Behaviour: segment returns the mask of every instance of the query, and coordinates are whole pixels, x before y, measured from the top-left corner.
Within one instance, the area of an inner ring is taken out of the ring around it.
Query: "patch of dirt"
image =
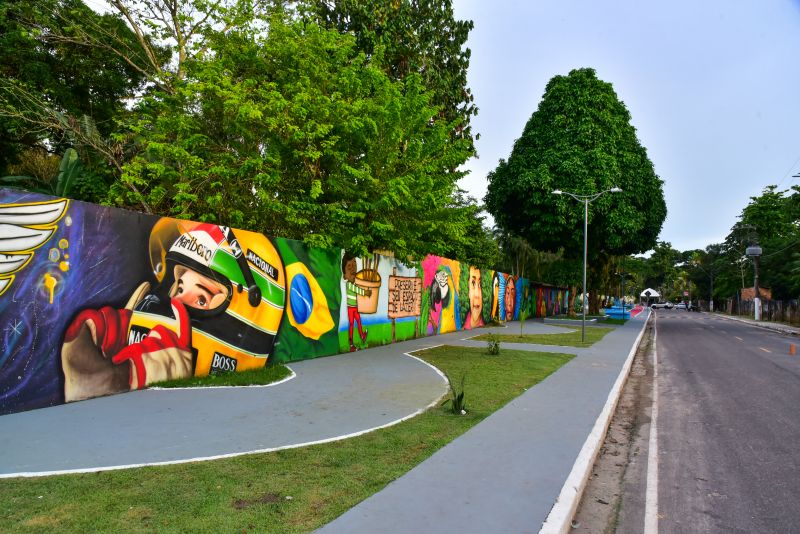
[[[630,477],[640,477],[639,468],[628,471],[630,466],[643,455],[646,470],[646,450],[642,452],[642,444],[646,442],[647,436],[641,436],[642,425],[649,427],[653,379],[652,356],[652,326],[649,326],[640,344],[603,444],[599,453],[572,524],[572,533],[614,533],[618,531],[624,495],[637,485],[631,482]],[[636,507],[638,503],[629,501],[625,506]]]
[[[267,493],[258,498],[246,500],[247,499],[237,499],[231,504],[234,508],[239,510],[247,508],[253,505],[266,504],[273,504],[281,502],[283,499],[279,495],[271,493]]]

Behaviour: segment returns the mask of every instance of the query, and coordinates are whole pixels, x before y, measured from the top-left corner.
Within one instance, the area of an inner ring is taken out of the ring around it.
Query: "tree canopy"
[[[555,252],[563,247],[565,257],[579,257],[583,248],[583,205],[566,196],[556,197],[551,192],[557,189],[581,195],[589,195],[617,187],[624,189],[622,194],[602,196],[591,204],[589,210],[589,255],[593,257],[640,253],[654,247],[666,214],[662,185],[644,148],[639,142],[628,111],[609,84],[598,79],[593,69],[572,70],[567,76],[555,76],[547,85],[543,98],[514,145],[508,160],[501,160],[495,170],[490,173],[486,205],[500,227],[525,237],[535,248]]]
[[[420,75],[426,88],[431,92],[432,102],[438,109],[438,117],[454,123],[453,136],[472,142],[470,118],[478,113],[471,91],[467,85],[467,71],[471,51],[465,46],[474,22],[455,19],[451,0],[397,0],[390,2],[383,0],[300,0],[301,10],[327,28],[332,28],[356,36],[356,48],[370,57],[381,50],[380,64],[391,79],[398,80],[415,73]]]
[[[458,190],[459,167],[474,153],[468,118],[476,112],[465,80],[469,52],[464,46],[472,22],[454,20],[450,2],[338,3],[325,11],[326,2],[298,2],[296,11],[286,9],[287,2],[238,0],[174,2],[166,0],[110,0],[112,14],[95,15],[79,0],[49,1],[20,23],[18,35],[58,68],[59,46],[72,55],[64,65],[75,78],[86,72],[87,94],[106,94],[107,114],[94,100],[87,105],[50,105],[57,80],[45,77],[39,85],[12,83],[0,99],[0,115],[14,117],[16,132],[39,130],[51,141],[60,135],[81,152],[81,160],[101,160],[112,176],[105,202],[165,215],[212,221],[302,240],[316,246],[339,246],[358,254],[377,249],[392,249],[401,257],[435,253],[463,260],[490,259],[498,252],[482,224],[477,205]],[[103,77],[122,82],[107,91],[98,91]],[[19,98],[28,98],[25,114]],[[14,0],[29,7],[36,2]]]

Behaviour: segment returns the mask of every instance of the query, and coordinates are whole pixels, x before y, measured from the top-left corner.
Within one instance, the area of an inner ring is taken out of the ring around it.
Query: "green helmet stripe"
[[[226,251],[218,249],[211,262],[210,268],[228,278],[232,283],[247,286],[235,257]],[[254,280],[261,290],[262,294],[262,299],[275,306],[282,309],[285,301],[285,289],[269,278],[262,275],[259,271],[252,269]]]

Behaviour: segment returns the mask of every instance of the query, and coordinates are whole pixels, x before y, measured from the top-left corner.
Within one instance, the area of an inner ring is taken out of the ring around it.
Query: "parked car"
[[[675,305],[675,309],[686,310],[687,308],[687,304],[683,302],[681,302]]]
[[[653,303],[651,306],[652,309],[664,309],[662,308],[670,309],[674,306],[673,305],[672,303],[668,301],[664,302]]]

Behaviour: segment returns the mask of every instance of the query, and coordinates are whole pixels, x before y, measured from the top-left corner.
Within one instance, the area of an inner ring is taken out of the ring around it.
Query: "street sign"
[[[684,291],[683,294],[685,296],[689,296],[689,292],[688,291]]]

